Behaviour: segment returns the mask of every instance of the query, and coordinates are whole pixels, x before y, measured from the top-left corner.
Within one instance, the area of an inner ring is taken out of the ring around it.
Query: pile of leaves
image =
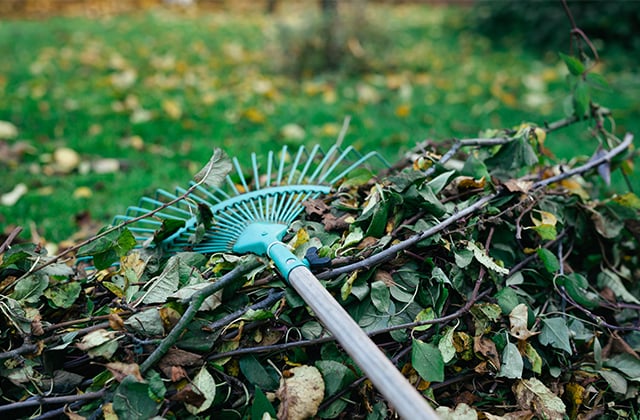
[[[609,149],[600,149],[592,158],[569,165],[554,162],[544,146],[554,131],[579,120],[574,117],[550,125],[523,124],[513,129],[487,131],[482,138],[419,144],[408,157],[383,174],[355,171],[329,194],[305,204],[306,215],[292,224],[288,242],[301,256],[315,246],[318,260],[332,263],[311,265],[319,279],[444,418],[565,418],[628,415],[638,409],[640,368],[638,322],[640,291],[639,279],[640,200],[633,192],[597,199],[591,189],[612,170],[629,164],[631,134],[620,140],[608,134]],[[55,258],[34,244],[2,244],[0,263],[0,412],[14,417],[43,416],[126,418],[267,418],[345,417],[385,419],[394,412],[265,258],[224,254],[204,255],[187,251],[171,255],[139,248],[127,226],[115,226]],[[92,257],[93,270],[82,262],[63,260],[72,253]]]

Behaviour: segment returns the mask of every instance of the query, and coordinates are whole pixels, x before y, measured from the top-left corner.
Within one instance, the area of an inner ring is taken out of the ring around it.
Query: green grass
[[[213,147],[221,147],[246,162],[250,151],[262,152],[279,148],[284,144],[333,144],[345,115],[353,117],[346,141],[363,150],[378,150],[392,162],[421,139],[475,136],[484,128],[511,127],[525,121],[540,123],[564,118],[567,92],[566,70],[554,51],[542,56],[514,45],[507,49],[495,47],[485,38],[465,31],[465,11],[424,6],[369,6],[370,31],[377,33],[381,43],[363,43],[371,71],[360,75],[328,74],[295,78],[283,72],[277,33],[278,22],[292,17],[203,12],[194,17],[159,10],[100,20],[57,18],[44,21],[3,21],[0,30],[0,119],[17,125],[20,138],[32,146],[26,154],[10,163],[0,163],[0,195],[12,190],[17,183],[24,183],[29,190],[14,206],[0,206],[0,233],[14,226],[34,227],[47,241],[60,242],[78,230],[73,218],[85,210],[101,225],[156,189],[185,185],[208,158]],[[625,54],[604,51],[600,72],[611,82],[610,92],[595,92],[596,101],[614,111],[619,136],[626,131],[640,133],[639,110],[640,77]],[[122,171],[103,174],[76,170],[67,174],[53,173],[49,162],[53,151],[66,146],[78,151],[83,162],[116,157],[125,165]],[[591,154],[598,142],[589,136],[586,123],[549,137],[547,146],[566,159],[577,154]],[[287,124],[295,124],[304,129],[304,138],[287,138],[282,131]],[[84,198],[73,196],[78,187],[87,187],[93,195]]]

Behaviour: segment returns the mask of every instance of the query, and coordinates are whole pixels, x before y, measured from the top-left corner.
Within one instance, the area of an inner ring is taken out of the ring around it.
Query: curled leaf
[[[232,169],[232,164],[227,154],[219,148],[215,148],[212,156],[206,165],[194,176],[194,180],[199,183],[202,182],[210,187],[217,187],[221,185],[229,173]]]

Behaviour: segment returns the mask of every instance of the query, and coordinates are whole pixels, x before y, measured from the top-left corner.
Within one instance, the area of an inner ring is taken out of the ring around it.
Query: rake
[[[224,252],[251,253],[270,258],[283,278],[292,285],[317,317],[334,336],[379,391],[404,419],[434,419],[438,418],[429,404],[323,286],[308,268],[308,263],[296,257],[282,241],[290,225],[304,209],[303,202],[331,192],[332,186],[371,158],[376,158],[388,166],[376,152],[361,155],[352,147],[341,150],[335,145],[324,154],[318,145],[308,150],[303,145],[293,155],[283,146],[278,158],[272,151],[267,154],[265,175],[259,175],[260,165],[255,154],[251,155],[252,168],[250,182],[244,176],[237,158],[232,159],[235,175],[227,174],[225,188],[198,186],[187,198],[156,213],[159,218],[177,221],[184,225],[162,241],[161,246],[172,253],[187,249],[204,253]],[[138,206],[129,208],[126,215],[117,217],[115,223],[131,220],[185,194],[187,190],[178,187],[174,193],[159,189],[155,198],[143,198]],[[149,243],[155,232],[162,227],[163,221],[147,218],[133,223],[129,228],[140,244]],[[203,233],[196,215],[201,206],[208,208],[213,216],[214,223]]]

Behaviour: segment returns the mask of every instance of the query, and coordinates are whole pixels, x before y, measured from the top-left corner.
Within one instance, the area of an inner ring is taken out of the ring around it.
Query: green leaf
[[[560,57],[562,58],[566,65],[570,73],[575,76],[579,76],[585,72],[585,67],[583,63],[579,59],[575,57],[566,55],[562,53],[559,53]]]
[[[342,390],[358,378],[353,371],[343,364],[332,360],[320,360],[315,363],[315,365],[320,371],[323,377],[325,384],[325,398],[330,397]]]
[[[499,274],[506,275],[509,273],[509,270],[503,267],[498,265],[484,250],[479,248],[476,244],[471,241],[467,241],[467,249],[473,252],[475,259],[481,264],[487,268]]]
[[[251,407],[251,419],[263,419],[265,413],[268,413],[272,418],[276,418],[276,412],[272,404],[264,393],[259,387],[255,387],[254,398],[253,403]]]
[[[538,248],[536,251],[545,268],[549,273],[553,274],[560,270],[560,263],[558,259],[552,252],[545,248]]]
[[[592,86],[601,90],[607,91],[611,90],[609,84],[603,76],[597,73],[589,72],[586,76],[587,83]]]
[[[167,391],[162,378],[159,373],[154,370],[151,370],[146,373],[145,378],[149,385],[149,395],[152,399],[158,403],[162,403]]]
[[[49,277],[39,272],[35,272],[16,283],[14,290],[10,297],[18,301],[28,303],[37,303],[49,284]]]
[[[159,405],[149,396],[149,385],[145,383],[137,381],[134,376],[128,375],[122,381],[116,390],[113,399],[113,408],[119,419],[125,420],[130,419],[152,418],[158,413]]]
[[[378,311],[385,313],[388,311],[390,303],[390,292],[388,287],[384,282],[379,280],[372,283],[371,286],[371,299],[374,306]]]
[[[618,299],[628,303],[640,304],[640,301],[631,293],[627,289],[620,276],[608,268],[604,268],[597,276],[597,284],[599,288],[610,288]]]
[[[520,299],[515,291],[510,287],[503,287],[495,296],[501,309],[503,314],[508,314],[520,303]]]
[[[146,304],[165,303],[168,297],[172,295],[178,288],[179,284],[179,269],[180,259],[176,255],[170,258],[161,274],[147,283],[145,286],[147,290],[142,299],[142,302]]]
[[[138,334],[149,337],[156,336],[160,336],[164,334],[164,328],[162,320],[159,313],[158,308],[153,307],[140,312],[136,313],[130,317],[125,321],[125,326]]]
[[[427,185],[431,190],[434,194],[438,194],[445,188],[448,183],[450,178],[455,174],[454,170],[445,172],[437,176],[427,183]]]
[[[181,219],[162,219],[162,223],[160,228],[155,231],[153,237],[153,243],[159,244],[163,241],[177,232],[177,231],[185,226],[185,221]]]
[[[274,390],[278,388],[279,382],[254,356],[247,356],[240,358],[239,363],[240,370],[250,383],[259,387],[264,390]]]
[[[420,322],[433,320],[436,316],[432,307],[427,307],[419,312],[416,316],[414,322]],[[423,325],[414,327],[414,331],[423,331],[427,330],[433,326],[433,324],[425,324]]]
[[[438,343],[438,348],[442,356],[443,361],[445,364],[450,362],[455,357],[456,351],[453,341],[454,331],[455,333],[455,327],[449,327],[445,329],[445,334],[441,338]]]
[[[558,285],[563,287],[567,293],[576,303],[589,309],[593,309],[599,306],[598,300],[598,296],[593,293],[590,293],[587,289],[589,284],[585,277],[578,273],[569,273],[571,274],[558,276],[556,281]]]
[[[539,340],[542,345],[550,345],[557,349],[563,350],[569,354],[572,354],[572,351],[569,339],[570,335],[570,332],[564,319],[559,317],[552,318],[542,318],[542,323],[543,325],[539,336]]]
[[[589,85],[581,79],[579,79],[575,87],[573,94],[573,103],[576,117],[581,118],[589,111],[589,108],[591,97]]]
[[[185,407],[191,414],[195,415],[205,411],[212,405],[216,394],[216,384],[214,379],[205,366],[204,365],[193,379],[191,383],[192,389],[202,396],[203,400],[202,403],[197,406],[185,403]]]
[[[612,370],[607,370],[603,369],[598,372],[603,379],[607,382],[611,390],[619,394],[625,395],[628,389],[628,385],[627,381],[624,376],[617,372]]]
[[[198,173],[194,175],[194,179],[197,183],[202,182],[208,186],[213,188],[221,186],[227,176],[233,168],[232,162],[231,161],[225,152],[218,148],[215,148],[212,156],[208,162]]]
[[[501,368],[498,376],[513,379],[518,379],[522,377],[524,366],[523,359],[516,345],[508,341],[503,351]]]
[[[87,244],[80,249],[78,255],[81,256],[93,256],[93,263],[98,270],[104,269],[108,267],[120,257],[125,255],[137,245],[134,235],[126,228],[114,230],[114,231]],[[104,228],[109,229],[110,227]]]
[[[538,157],[535,151],[529,142],[523,137],[521,137],[501,146],[497,153],[493,156],[485,160],[485,164],[491,167],[507,170],[519,169],[529,167],[538,163]]]
[[[66,309],[65,308],[70,308],[79,296],[81,291],[81,286],[79,282],[70,282],[68,283],[59,284],[45,290],[44,295],[54,307]]]
[[[629,379],[636,382],[640,382],[640,360],[627,353],[621,353],[609,358],[608,360],[604,361],[603,366],[610,368],[615,369],[625,375]]]
[[[413,339],[412,344],[412,357],[411,361],[412,365],[421,377],[423,380],[431,382],[442,382],[444,379],[444,372],[445,364],[440,350],[434,345],[417,339]]]
[[[531,369],[534,373],[541,374],[542,369],[543,361],[541,357],[534,347],[532,346],[530,342],[526,342],[524,346],[524,355],[529,361],[531,365]]]

